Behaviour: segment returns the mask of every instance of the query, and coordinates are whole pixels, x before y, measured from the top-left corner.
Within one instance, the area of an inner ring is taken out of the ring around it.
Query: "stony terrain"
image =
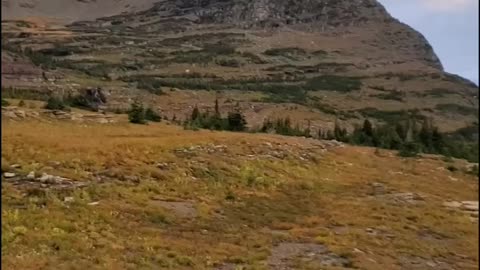
[[[347,145],[333,141],[254,134],[202,131],[187,131],[168,123],[141,125],[129,125],[124,115],[115,115],[111,123],[85,122],[65,118],[55,119],[39,109],[6,107],[2,112],[2,268],[15,269],[275,269],[478,269],[478,176],[470,174],[472,164],[459,160],[448,160],[435,156],[424,156],[414,159],[397,157],[395,152]],[[27,117],[10,117],[9,112],[24,110]],[[92,114],[77,110],[74,114]]]

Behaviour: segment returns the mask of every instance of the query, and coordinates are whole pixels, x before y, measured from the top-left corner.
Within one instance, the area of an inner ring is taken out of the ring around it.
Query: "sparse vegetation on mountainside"
[[[335,270],[478,269],[478,85],[444,71],[434,51],[422,35],[391,17],[377,1],[246,0],[172,1],[62,0],[62,6],[53,0],[27,1],[2,0],[2,245],[2,267],[9,269],[114,269],[243,270],[316,269]]]
[[[47,101],[45,105],[45,108],[51,110],[69,110],[69,108],[61,98],[55,96],[51,96]]]

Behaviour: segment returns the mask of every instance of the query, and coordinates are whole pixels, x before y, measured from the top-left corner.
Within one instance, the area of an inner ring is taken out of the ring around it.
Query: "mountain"
[[[259,126],[265,119],[290,116],[293,121],[305,125],[310,124],[314,129],[331,128],[336,119],[350,129],[367,118],[377,122],[394,121],[409,113],[432,119],[444,131],[452,131],[474,125],[478,122],[478,87],[467,80],[445,72],[440,61],[428,42],[420,33],[395,19],[375,0],[352,1],[342,0],[284,0],[238,1],[228,0],[100,1],[63,1],[51,0],[18,2],[3,0],[2,45],[23,67],[30,59],[15,49],[29,46],[39,57],[34,61],[48,61],[48,57],[56,59],[55,66],[43,65],[45,76],[36,78],[35,82],[2,72],[6,86],[41,92],[74,92],[85,87],[100,87],[110,94],[108,106],[111,110],[125,109],[133,98],[140,98],[169,117],[185,117],[196,104],[203,110],[213,109],[214,100],[218,97],[223,114],[230,110],[234,104],[240,106],[251,126]],[[9,67],[17,65],[6,59],[13,59],[2,54],[2,63]]]
[[[214,0],[2,0],[2,266],[8,269],[176,269],[180,270],[287,269],[366,269],[371,270],[478,269],[478,87],[464,78],[446,73],[431,46],[421,34],[390,16],[378,2],[370,0]]]

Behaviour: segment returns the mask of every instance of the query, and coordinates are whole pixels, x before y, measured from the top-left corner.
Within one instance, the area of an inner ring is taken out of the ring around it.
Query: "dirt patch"
[[[399,258],[401,269],[410,270],[423,270],[427,269],[444,270],[451,270],[455,269],[449,264],[440,260],[432,259],[428,259],[416,256],[403,256]]]
[[[472,221],[477,222],[478,222],[479,210],[479,202],[477,201],[464,201],[460,202],[454,201],[448,201],[443,203],[443,205],[448,208],[455,210],[460,211],[468,215]]]
[[[164,208],[170,211],[176,215],[177,217],[184,218],[194,218],[198,216],[197,210],[194,203],[190,202],[167,201],[162,200],[153,200],[150,204]]]
[[[444,243],[444,244],[448,245],[448,242],[447,242],[450,238],[447,236],[441,233],[435,231],[428,228],[420,230],[418,233],[417,232],[419,238],[425,241],[430,242]]]
[[[284,270],[295,269],[294,260],[299,259],[305,262],[310,262],[320,266],[334,266],[347,267],[352,264],[348,259],[340,256],[329,251],[326,246],[317,244],[301,243],[282,243],[272,249],[272,253],[268,260],[269,269]]]
[[[402,192],[400,193],[394,193],[376,196],[376,197],[386,201],[390,204],[395,205],[401,206],[404,205],[413,205],[418,204],[424,201],[425,200],[424,196],[421,195],[416,193],[410,192]]]
[[[235,264],[229,263],[225,263],[227,264],[224,264],[213,269],[216,270],[237,270],[239,266]]]

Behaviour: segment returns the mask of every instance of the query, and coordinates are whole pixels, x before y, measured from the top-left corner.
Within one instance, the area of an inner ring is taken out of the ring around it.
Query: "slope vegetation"
[[[445,161],[433,156],[424,156],[417,159],[401,159],[394,152],[347,146],[334,142],[266,135],[203,131],[186,131],[169,124],[132,125],[122,116],[116,116],[114,123],[104,124],[50,119],[40,113],[37,120],[14,121],[2,118],[2,266],[10,269],[343,269],[478,269],[478,182],[474,176],[467,173],[469,165],[459,160]],[[35,109],[26,109],[30,116]]]

